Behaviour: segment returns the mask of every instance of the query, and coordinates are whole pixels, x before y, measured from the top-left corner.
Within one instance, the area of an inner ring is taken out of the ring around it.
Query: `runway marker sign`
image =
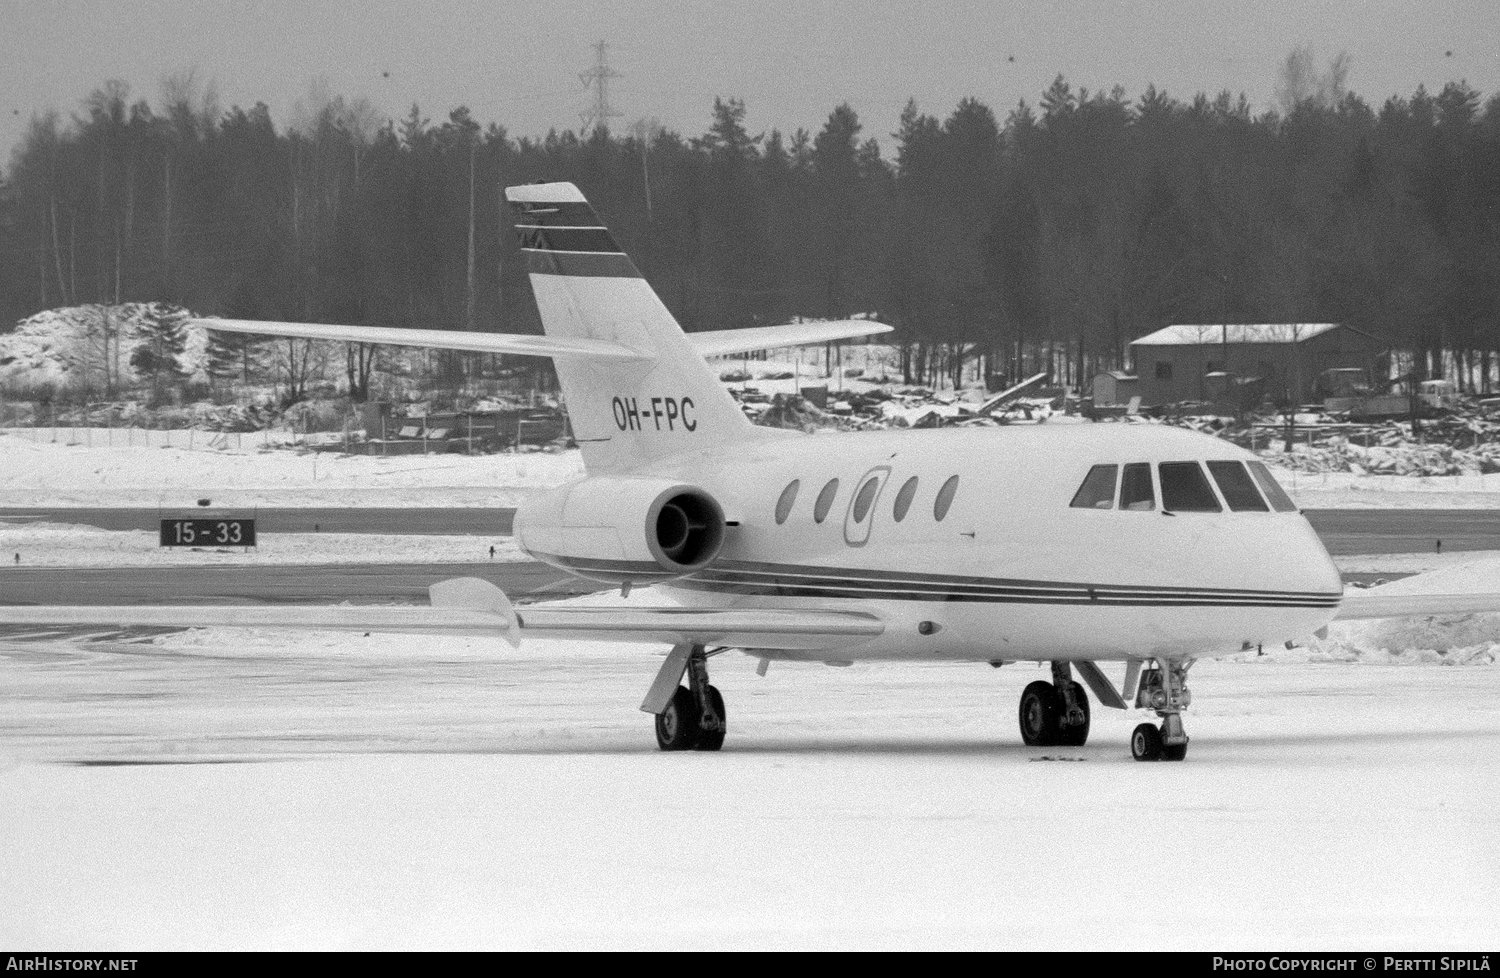
[[[164,547],[183,547],[256,546],[255,519],[210,517],[206,518],[178,518],[161,520],[159,546]]]

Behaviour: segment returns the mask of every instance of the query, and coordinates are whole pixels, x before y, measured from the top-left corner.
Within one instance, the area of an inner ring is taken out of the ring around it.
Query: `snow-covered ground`
[[[1097,709],[1087,748],[1025,749],[1014,732],[1014,701],[1039,667],[773,665],[764,678],[738,653],[713,659],[713,676],[727,696],[731,735],[722,754],[660,755],[638,705],[662,648],[537,640],[515,650],[497,640],[208,629],[143,638],[0,637],[0,828],[0,943],[13,949],[310,948],[908,948],[1489,949],[1500,936],[1500,839],[1492,800],[1500,786],[1500,701],[1494,696],[1500,615],[1423,620],[1396,637],[1359,623],[1335,626],[1325,643],[1196,664],[1188,762],[1147,766],[1130,761],[1125,738],[1142,716]],[[1500,573],[1500,558],[1387,585],[1406,592],[1470,589]],[[649,589],[586,601],[658,603]]]
[[[775,663],[764,678],[739,654],[714,659],[714,679],[727,695],[731,732],[722,754],[658,754],[639,703],[661,650],[539,642],[515,651],[499,642],[307,635],[295,638],[208,630],[138,644],[0,640],[6,682],[0,694],[0,944],[14,950],[208,948],[780,948],[1491,949],[1500,938],[1500,839],[1493,802],[1500,783],[1500,710],[1493,669],[1283,661],[1203,662],[1193,669],[1192,748],[1185,764],[1135,764],[1125,741],[1139,715],[1096,709],[1091,744],[1077,749],[1025,749],[1015,733],[1015,699],[1039,669],[932,665],[843,668]]]
[[[352,456],[261,447],[260,436],[225,436],[220,448],[211,447],[198,432],[192,449],[186,447],[187,432],[151,432],[99,429],[63,429],[51,441],[48,429],[0,429],[0,506],[189,506],[205,496],[224,506],[504,506],[517,504],[530,490],[558,485],[583,474],[578,451],[483,455]],[[1500,475],[1447,476],[1430,478],[1279,471],[1277,476],[1301,506],[1309,508],[1500,508]]]

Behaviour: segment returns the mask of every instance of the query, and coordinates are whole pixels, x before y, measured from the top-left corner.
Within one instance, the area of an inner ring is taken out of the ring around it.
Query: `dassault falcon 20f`
[[[727,732],[725,702],[707,675],[710,657],[732,648],[769,661],[897,661],[1048,662],[1052,679],[1027,685],[1018,704],[1021,735],[1027,745],[1083,745],[1090,730],[1090,690],[1101,705],[1154,711],[1160,721],[1135,727],[1130,750],[1139,760],[1182,760],[1188,744],[1181,715],[1192,699],[1185,680],[1195,659],[1308,636],[1337,619],[1500,610],[1500,594],[1388,597],[1344,594],[1338,572],[1309,524],[1255,456],[1213,437],[1157,426],[1077,425],[808,435],[753,426],[706,365],[704,356],[885,333],[890,327],[860,320],[685,334],[575,185],[555,182],[507,189],[546,336],[217,320],[200,323],[221,331],[552,356],[585,466],[584,478],[526,499],[514,526],[521,549],[541,561],[622,590],[652,584],[676,600],[671,607],[513,606],[498,588],[473,578],[442,582],[425,607],[0,607],[0,622],[33,624],[232,625],[485,634],[516,642],[530,636],[658,642],[671,647],[644,700],[662,750],[718,750]],[[1123,662],[1123,680],[1117,687],[1099,663]]]

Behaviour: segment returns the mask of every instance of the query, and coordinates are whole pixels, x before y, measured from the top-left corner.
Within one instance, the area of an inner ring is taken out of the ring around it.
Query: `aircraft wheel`
[[[1142,723],[1134,729],[1131,740],[1131,749],[1133,757],[1138,761],[1156,761],[1161,759],[1163,750],[1160,733],[1156,726],[1148,723]]]
[[[698,710],[691,692],[685,687],[679,686],[664,712],[655,717],[655,730],[659,748],[664,751],[679,751],[693,748],[699,738]]]
[[[1059,716],[1060,712],[1060,698],[1052,684],[1041,680],[1030,683],[1024,690],[1019,704],[1019,725],[1023,742],[1028,746],[1053,746],[1060,742]]]
[[[720,720],[719,730],[700,730],[694,749],[705,751],[716,751],[720,750],[724,741],[727,729],[727,717],[722,696],[715,686],[709,685],[706,690],[710,704]]]
[[[1187,743],[1175,745],[1163,745],[1161,748],[1161,759],[1164,761],[1181,761],[1185,759],[1187,751]]]
[[[1086,744],[1090,728],[1090,704],[1084,688],[1081,684],[1074,683],[1074,694],[1085,718],[1082,724],[1074,726],[1060,726],[1057,743],[1061,746],[1081,747]],[[1061,715],[1063,704],[1062,698],[1058,697],[1059,714]]]

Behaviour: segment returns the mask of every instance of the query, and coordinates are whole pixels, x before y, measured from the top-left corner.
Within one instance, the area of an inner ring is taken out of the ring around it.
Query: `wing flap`
[[[323,606],[313,605],[0,606],[0,625],[140,627],[223,627],[316,629],[494,636],[515,644],[521,638],[576,638],[602,641],[686,643],[762,649],[834,649],[862,643],[883,633],[884,625],[880,618],[861,612],[784,609],[741,609],[660,607],[512,606],[500,589],[485,581],[469,578],[440,582],[429,590],[432,606]]]
[[[580,358],[637,361],[651,361],[653,357],[620,344],[596,339],[444,330],[437,330],[219,319],[193,319],[192,325],[212,330],[315,340],[341,341],[560,358]]]
[[[653,641],[763,649],[834,649],[862,643],[883,633],[883,621],[862,612],[810,611],[782,609],[595,608],[577,607],[550,609],[534,606],[519,611],[523,636],[532,637],[585,638],[610,641]]]
[[[513,607],[500,588],[479,578],[459,578],[437,583],[428,590],[434,607],[507,615],[523,637],[584,638],[607,641],[652,641],[776,649],[831,649],[862,642],[881,634],[885,627],[879,618],[860,612],[784,609],[744,609],[660,607],[593,607],[568,604]]]
[[[724,355],[751,350],[768,349],[831,342],[837,340],[863,337],[893,331],[891,326],[868,320],[842,320],[699,332],[687,334],[694,348],[705,357]]]
[[[1346,593],[1337,609],[1336,620],[1361,620],[1425,615],[1500,612],[1500,593],[1408,594],[1381,594],[1379,588],[1365,592]]]
[[[211,627],[273,628],[456,634],[504,634],[510,625],[505,615],[486,611],[418,606],[413,607],[288,605],[140,605],[136,606],[0,606],[0,624],[7,625],[76,627],[81,626],[190,628]]]

